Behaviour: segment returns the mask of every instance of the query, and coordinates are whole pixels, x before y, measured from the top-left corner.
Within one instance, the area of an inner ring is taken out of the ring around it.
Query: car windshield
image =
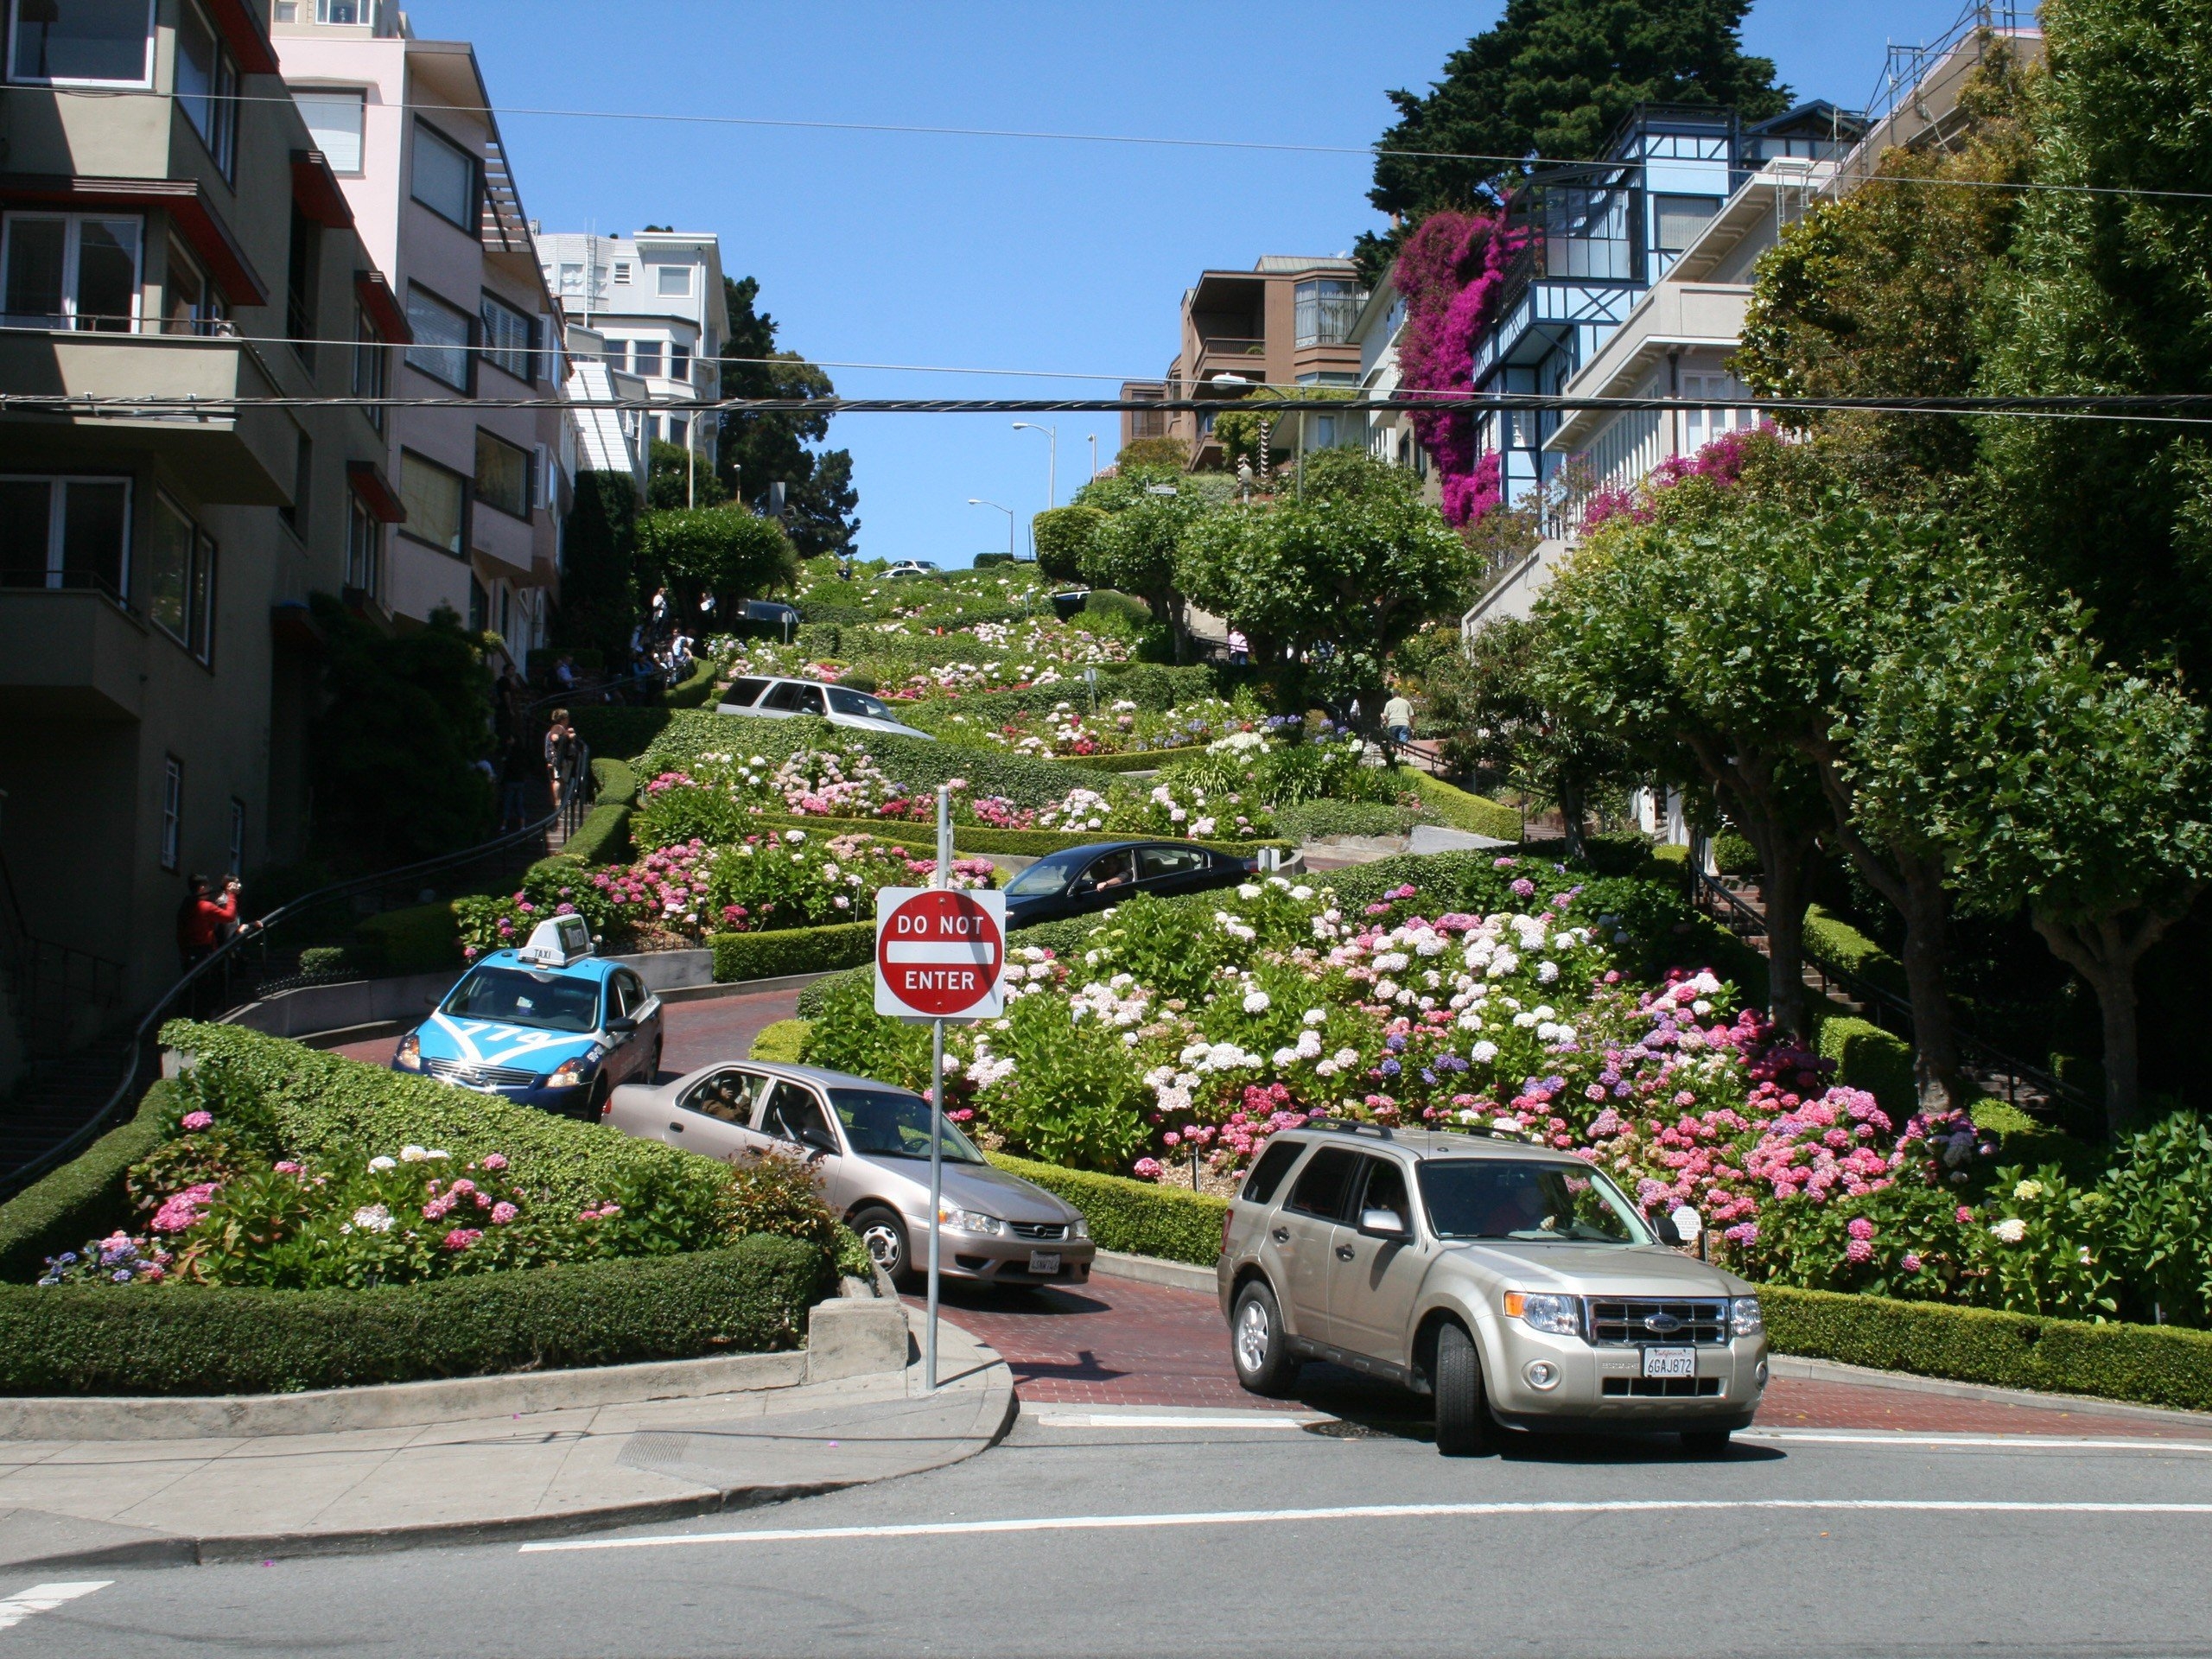
[[[1418,1166],[1419,1182],[1434,1232],[1442,1239],[1498,1239],[1577,1242],[1632,1246],[1650,1243],[1651,1236],[1635,1209],[1604,1174],[1594,1170],[1523,1160],[1457,1159],[1427,1160]]]
[[[1066,887],[1077,864],[1046,861],[1033,865],[1015,876],[1005,890],[1009,896],[1017,898],[1058,893]]]
[[[599,1020],[600,989],[598,981],[500,967],[483,966],[474,969],[461,981],[446,1000],[441,1011],[451,1016],[580,1033],[595,1029]]]
[[[833,687],[829,690],[828,695],[832,710],[847,715],[889,720],[893,718],[887,706],[875,697],[849,689]]]
[[[918,1096],[900,1090],[831,1089],[828,1092],[854,1153],[864,1155],[928,1159],[931,1112],[926,1103]],[[942,1155],[946,1162],[983,1164],[982,1155],[953,1124],[943,1125]]]

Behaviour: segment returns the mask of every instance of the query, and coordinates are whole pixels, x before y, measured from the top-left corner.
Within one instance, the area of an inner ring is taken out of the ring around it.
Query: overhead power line
[[[1501,155],[1374,145],[1357,146],[1239,139],[704,114],[671,111],[590,110],[540,106],[439,105],[440,110],[493,120],[517,117],[772,130],[996,139],[1105,145],[1475,162],[1505,169],[1529,167],[1602,168],[1640,165],[1597,158]],[[1914,178],[1891,181],[1935,188],[1993,189],[2212,202],[2212,192],[2058,182]],[[140,88],[56,87],[48,90],[68,96],[98,98],[172,98],[171,92]],[[238,93],[239,102],[286,104],[289,98]],[[366,109],[406,113],[405,106],[371,104]]]

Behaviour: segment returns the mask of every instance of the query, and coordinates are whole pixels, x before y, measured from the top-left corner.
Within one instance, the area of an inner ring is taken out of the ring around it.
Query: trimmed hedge
[[[760,1061],[788,1064],[798,1064],[803,1044],[814,1022],[803,1019],[789,1019],[771,1024],[756,1035],[750,1047],[748,1058]]]
[[[1925,1302],[1915,1302],[1767,1285],[1758,1290],[1770,1341],[1777,1351],[1992,1386],[2094,1396],[2182,1409],[2212,1410],[2212,1332],[2168,1326],[2087,1323]]]
[[[1324,798],[1273,808],[1274,821],[1287,839],[1300,843],[1336,836],[1388,836],[1405,834],[1427,816],[1423,809],[1402,807],[1380,802],[1357,802]]]
[[[594,781],[594,803],[598,805],[635,805],[640,783],[632,767],[624,760],[608,757],[595,757],[591,763]]]
[[[396,976],[432,971],[461,963],[462,958],[458,925],[450,899],[389,911],[361,920],[354,929],[359,942],[354,957],[365,970],[377,974]]]
[[[663,704],[671,709],[695,709],[705,704],[714,694],[720,664],[713,658],[702,658],[696,661],[692,672],[683,680],[664,695]]]
[[[1207,753],[1209,745],[1193,745],[1146,751],[1055,757],[1056,763],[1091,771],[1116,773],[1155,770]]]
[[[870,921],[752,933],[715,933],[706,941],[713,953],[714,979],[720,983],[833,970],[874,961],[875,924]]]
[[[1815,906],[1808,907],[1803,926],[1803,945],[1808,956],[1856,976],[1872,984],[1903,997],[1909,993],[1902,963],[1867,936]]]
[[[1047,1189],[1078,1210],[1085,1217],[1093,1240],[1101,1249],[1211,1267],[1218,1258],[1228,1204],[1223,1198],[1127,1178],[1071,1170],[995,1153],[991,1163]]]
[[[572,712],[572,722],[595,756],[632,760],[650,748],[676,716],[667,708],[620,705],[593,705],[578,708]]]
[[[1902,1125],[1917,1107],[1911,1046],[1902,1039],[1861,1018],[1837,1015],[1821,1020],[1816,1046],[1820,1057],[1837,1061],[1836,1083],[1872,1093],[1896,1122]]]
[[[586,865],[628,862],[632,853],[631,825],[632,806],[620,802],[606,802],[594,807],[585,817],[574,834],[564,842],[558,857]]]
[[[1118,831],[1067,832],[1040,830],[1004,830],[979,826],[955,826],[956,852],[1036,856],[1108,841],[1146,838]],[[874,820],[763,814],[758,821],[766,825],[817,830],[834,835],[864,832],[922,849],[934,857],[935,833],[933,826]],[[1268,846],[1287,850],[1294,843],[1280,839],[1234,842],[1217,840],[1196,841],[1192,844],[1233,855],[1248,855]]]
[[[467,1276],[374,1290],[301,1292],[241,1287],[0,1287],[0,1391],[9,1394],[162,1395],[264,1393],[791,1349],[803,1339],[807,1310],[833,1289],[836,1274],[825,1251],[803,1241],[759,1234],[725,1249]]]
[[[130,1166],[149,1154],[163,1139],[162,1122],[171,1084],[156,1081],[132,1119],[96,1141],[74,1160],[48,1174],[0,1207],[0,1281],[19,1281],[37,1276],[48,1258],[82,1246],[87,1239],[107,1233],[128,1215],[124,1179]]]
[[[1410,772],[1425,804],[1450,827],[1503,841],[1520,842],[1524,831],[1522,815],[1510,807],[1463,790],[1428,773]]]

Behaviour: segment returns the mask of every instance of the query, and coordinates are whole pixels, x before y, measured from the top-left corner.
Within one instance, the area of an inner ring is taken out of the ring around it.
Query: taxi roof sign
[[[582,915],[571,914],[555,917],[539,924],[517,954],[518,960],[562,969],[593,954],[594,948],[588,924]]]

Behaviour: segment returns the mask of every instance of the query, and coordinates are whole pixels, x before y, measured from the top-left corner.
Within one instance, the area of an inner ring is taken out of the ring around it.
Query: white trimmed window
[[[92,588],[123,603],[129,591],[131,489],[129,479],[0,474],[0,587],[16,588]]]
[[[140,314],[143,231],[140,219],[85,213],[24,212],[8,213],[0,230],[0,323],[14,327],[131,332]]]
[[[156,0],[8,0],[10,80],[21,84],[151,86]]]
[[[335,175],[359,175],[364,169],[365,92],[356,89],[295,89],[292,94],[316,147]]]

